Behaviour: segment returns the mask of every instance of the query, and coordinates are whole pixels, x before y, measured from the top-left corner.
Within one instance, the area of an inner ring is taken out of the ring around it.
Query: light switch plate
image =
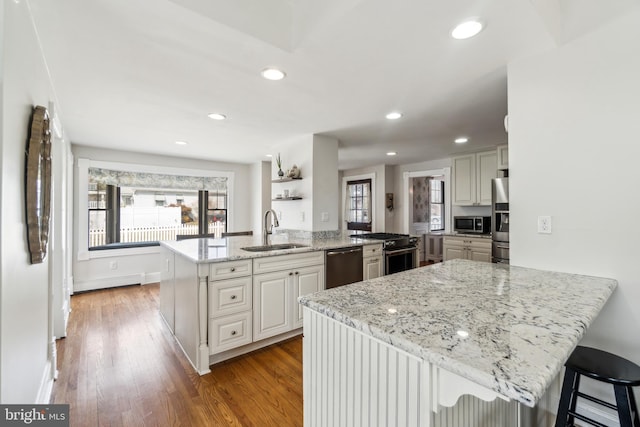
[[[551,234],[552,232],[552,223],[551,216],[538,216],[538,233],[543,234]]]

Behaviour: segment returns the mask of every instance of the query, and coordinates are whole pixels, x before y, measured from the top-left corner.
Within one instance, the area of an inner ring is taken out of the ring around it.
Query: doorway
[[[441,260],[442,235],[451,231],[451,216],[450,183],[451,175],[449,167],[443,169],[409,172],[405,172],[403,176],[403,232],[421,237],[420,258],[421,265],[428,262],[436,262]]]

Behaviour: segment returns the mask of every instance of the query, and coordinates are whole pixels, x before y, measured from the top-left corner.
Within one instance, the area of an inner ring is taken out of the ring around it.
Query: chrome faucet
[[[263,243],[265,246],[269,244],[268,239],[268,235],[273,233],[273,227],[279,227],[279,224],[276,213],[273,209],[265,211],[264,220],[263,239]],[[272,224],[270,228],[267,222],[268,218],[270,212],[272,215]]]

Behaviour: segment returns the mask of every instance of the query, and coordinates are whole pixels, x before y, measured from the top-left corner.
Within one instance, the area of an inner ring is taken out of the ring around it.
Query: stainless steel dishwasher
[[[327,250],[325,253],[325,277],[327,289],[358,282],[363,280],[363,250],[361,245],[354,247],[342,248]]]

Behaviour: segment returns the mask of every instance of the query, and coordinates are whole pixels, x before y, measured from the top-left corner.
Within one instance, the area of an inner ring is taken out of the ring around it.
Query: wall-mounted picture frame
[[[25,204],[28,247],[31,264],[42,263],[46,256],[48,243],[51,195],[51,142],[50,121],[47,109],[41,106],[35,106],[31,115],[27,145],[25,152]]]

